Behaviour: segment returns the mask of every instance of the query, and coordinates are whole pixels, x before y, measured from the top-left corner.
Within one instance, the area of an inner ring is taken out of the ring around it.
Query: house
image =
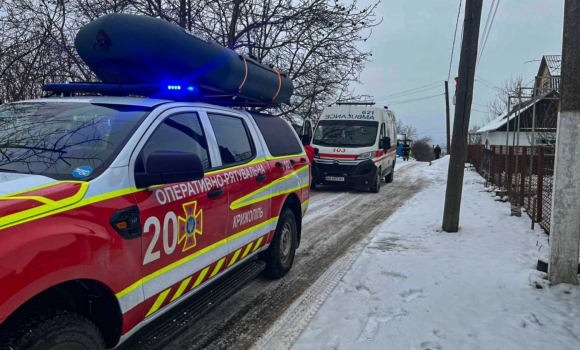
[[[543,56],[534,84],[536,93],[534,98],[529,98],[519,103],[516,98],[511,100],[514,106],[509,110],[475,132],[482,137],[482,143],[487,146],[496,145],[509,145],[518,144],[522,146],[528,146],[532,144],[532,128],[535,108],[535,120],[534,145],[554,145],[555,141],[559,100],[560,68],[561,56],[553,55]],[[520,133],[514,132],[518,130],[518,120]]]

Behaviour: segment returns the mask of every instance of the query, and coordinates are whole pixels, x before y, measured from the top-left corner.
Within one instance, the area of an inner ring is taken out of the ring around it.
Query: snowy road
[[[256,279],[239,292],[219,306],[207,316],[191,326],[189,330],[164,349],[249,349],[261,339],[268,330],[302,294],[316,286],[324,287],[323,280],[330,278],[325,273],[338,260],[363,240],[380,224],[398,208],[422,189],[424,182],[413,169],[424,166],[414,162],[405,163],[400,162],[397,166],[394,184],[383,184],[379,194],[353,192],[337,189],[328,189],[313,192],[308,212],[304,220],[302,241],[292,270],[286,277],[278,281],[271,281],[261,278]]]

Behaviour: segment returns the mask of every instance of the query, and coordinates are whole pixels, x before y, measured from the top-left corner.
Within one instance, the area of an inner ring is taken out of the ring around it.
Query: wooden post
[[[498,183],[498,187],[501,188],[502,186],[502,173],[506,170],[502,171],[503,166],[500,166],[499,169]],[[500,165],[503,157],[503,146],[499,146],[499,150],[500,158],[499,156],[500,161]]]
[[[510,197],[510,201],[511,203],[513,193],[512,189],[513,185],[513,172],[512,174],[513,168],[512,164],[513,162],[513,156],[514,148],[509,146],[508,151],[508,168],[506,171],[506,176],[507,184],[508,194]]]
[[[543,194],[543,180],[544,158],[544,148],[540,146],[539,150],[538,165],[537,189],[537,214],[536,219],[539,224],[542,220]]]

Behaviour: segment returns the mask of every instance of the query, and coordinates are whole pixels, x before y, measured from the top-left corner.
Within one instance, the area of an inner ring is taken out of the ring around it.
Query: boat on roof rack
[[[198,101],[230,106],[257,106],[268,107],[288,103],[293,92],[293,84],[289,78],[275,69],[220,45],[204,41],[190,34],[180,27],[160,19],[144,16],[124,14],[109,14],[89,23],[80,29],[75,39],[75,46],[79,55],[102,82],[90,82],[47,84],[43,89],[53,95],[62,95],[97,94],[109,96],[142,96],[177,100]]]

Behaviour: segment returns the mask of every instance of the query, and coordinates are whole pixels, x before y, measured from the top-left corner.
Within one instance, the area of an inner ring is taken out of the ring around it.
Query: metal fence
[[[491,184],[504,190],[511,203],[524,208],[527,214],[549,234],[551,217],[552,195],[555,151],[554,147],[506,146],[491,146],[490,150],[479,145],[469,145],[467,162],[473,165],[478,172]]]

